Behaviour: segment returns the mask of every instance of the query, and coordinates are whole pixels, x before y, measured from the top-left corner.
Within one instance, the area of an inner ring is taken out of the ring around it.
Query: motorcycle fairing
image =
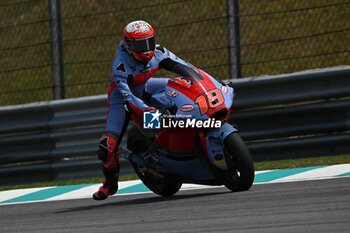
[[[180,91],[168,86],[167,86],[165,90],[165,93],[170,93],[165,95],[167,96],[167,97],[170,101],[171,102],[178,106],[178,109],[176,113],[178,115],[184,116],[185,115],[191,118],[199,117],[197,119],[205,120],[209,118],[206,116],[200,116],[199,111],[199,109],[197,105],[195,105],[193,101],[181,92]],[[181,108],[182,105],[191,105],[193,106],[193,110],[188,112],[183,112]]]
[[[201,70],[197,70],[205,78],[201,79],[194,79],[190,77],[182,77],[174,78],[170,79],[165,90],[166,95],[173,103],[179,107],[186,105],[186,106],[191,105],[193,106],[193,110],[186,113],[191,115],[194,118],[205,120],[212,116],[221,110],[225,110],[226,111],[231,108],[233,95],[233,89],[229,87],[222,88],[223,85]],[[210,103],[207,101],[214,101],[219,101],[217,102]],[[222,93],[224,89],[225,93]],[[189,84],[185,85],[184,83]],[[205,109],[204,111],[203,106]]]
[[[164,92],[155,95],[151,98],[159,100],[152,102],[159,108],[174,104],[178,107],[176,114],[181,115],[186,115],[199,120],[205,120],[211,117],[216,118],[218,115],[213,115],[221,111],[225,113],[218,116],[225,116],[225,118],[217,118],[223,121],[222,127],[217,129],[208,129],[205,134],[200,133],[201,129],[190,129],[193,137],[185,137],[184,132],[180,131],[176,132],[176,129],[161,130],[154,133],[157,134],[155,144],[159,147],[179,154],[190,152],[195,146],[195,140],[196,135],[201,135],[199,144],[204,152],[202,158],[192,158],[185,160],[178,160],[164,156],[157,156],[160,166],[164,172],[195,180],[207,180],[216,179],[214,171],[202,164],[204,159],[208,167],[208,160],[215,166],[222,170],[228,170],[227,165],[225,160],[223,143],[227,136],[237,131],[235,128],[226,122],[228,116],[232,106],[234,92],[232,88],[224,84],[220,83],[203,71],[198,70],[203,79],[184,76],[169,80]],[[207,112],[202,111],[198,103],[198,97],[202,97],[206,100],[209,107]],[[149,165],[141,158],[136,159],[132,156],[130,159],[136,163],[146,167]],[[220,105],[210,101],[215,100],[215,96],[208,97],[208,94],[218,94],[220,97]],[[154,169],[160,171],[155,166]]]
[[[198,157],[197,158],[182,160],[175,160],[172,158],[168,158],[165,156],[158,156],[157,158],[161,166],[166,172],[178,175],[182,177],[197,180],[210,180],[216,178],[213,172],[205,168],[205,167]],[[228,169],[225,159],[224,153],[225,153],[223,145],[224,141],[231,133],[238,132],[236,128],[231,125],[225,122],[220,129],[211,129],[206,136],[203,137],[202,146],[204,146],[208,157],[210,162],[219,169],[226,170]]]
[[[166,96],[164,92],[162,92],[160,93],[155,94],[151,97],[150,102],[151,106],[152,106],[159,109],[168,109],[172,107],[174,103],[168,98]]]
[[[213,172],[205,168],[201,162],[198,158],[190,160],[183,161],[179,161],[167,158],[168,157],[159,156],[158,158],[159,162],[164,170],[166,170],[166,172],[171,174],[175,174],[184,178],[196,180],[211,180],[215,179],[215,176]]]
[[[221,83],[219,82],[210,75],[206,73],[207,77],[208,76],[218,89],[220,89],[222,94],[223,94],[224,98],[224,100],[225,104],[228,109],[231,109],[233,102],[234,94],[235,96],[234,89],[223,82]]]
[[[193,149],[195,146],[195,140],[196,134],[190,131],[186,131],[184,130],[180,131],[175,129],[168,129],[170,130],[160,132],[156,138],[155,140],[155,144],[159,147],[161,148],[165,148],[169,151],[171,151],[175,153],[190,153]]]
[[[206,149],[209,160],[212,164],[218,168],[226,171],[228,169],[224,154],[225,153],[223,143],[224,145],[224,141],[231,133],[238,132],[238,130],[231,125],[227,123],[225,123],[218,129],[211,129],[207,135],[206,134],[205,140],[202,140],[203,145]]]

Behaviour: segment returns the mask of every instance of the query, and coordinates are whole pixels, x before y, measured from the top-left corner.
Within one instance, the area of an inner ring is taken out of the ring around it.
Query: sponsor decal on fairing
[[[185,104],[181,106],[180,109],[182,112],[189,112],[193,111],[194,107],[192,104]]]
[[[190,115],[166,115],[162,114],[159,110],[155,111],[153,110],[144,112],[143,119],[143,128],[146,129],[177,128],[220,128],[222,125],[222,121],[211,118],[204,120],[194,118]]]

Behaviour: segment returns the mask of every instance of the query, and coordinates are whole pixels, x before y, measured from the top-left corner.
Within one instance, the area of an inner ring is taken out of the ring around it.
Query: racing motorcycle
[[[177,77],[170,78],[164,91],[156,94],[146,100],[150,105],[162,110],[139,113],[131,108],[132,118],[135,123],[128,133],[127,138],[127,147],[130,152],[127,157],[141,181],[153,192],[162,196],[170,196],[178,192],[183,183],[192,183],[206,185],[223,185],[233,192],[247,190],[252,186],[254,179],[254,170],[253,161],[249,151],[240,136],[237,129],[227,122],[230,114],[234,96],[234,90],[228,83],[220,82],[216,80],[204,71],[189,65],[178,65],[174,71]]]

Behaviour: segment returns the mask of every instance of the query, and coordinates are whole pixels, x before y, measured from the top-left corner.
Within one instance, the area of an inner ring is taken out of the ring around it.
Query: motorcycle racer
[[[118,179],[120,166],[119,161],[119,156],[117,152],[119,146],[128,124],[130,117],[128,106],[135,111],[141,112],[155,109],[147,101],[152,95],[161,92],[165,87],[169,78],[153,78],[153,75],[160,69],[165,69],[173,72],[179,64],[187,66],[187,63],[162,46],[155,43],[155,33],[153,27],[148,23],[142,20],[137,20],[127,24],[123,30],[123,38],[119,43],[112,67],[112,71],[109,80],[109,84],[107,103],[107,117],[105,130],[99,142],[98,157],[102,162],[102,170],[104,175],[104,179],[101,187],[93,195],[93,200],[103,200],[117,192],[118,188]]]

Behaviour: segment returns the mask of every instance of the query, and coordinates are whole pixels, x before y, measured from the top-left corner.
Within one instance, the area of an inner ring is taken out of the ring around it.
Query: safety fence
[[[308,71],[285,75],[254,78],[245,78],[238,80],[232,80],[236,93],[236,97],[230,121],[237,126],[253,155],[255,161],[274,160],[346,153],[350,152],[350,87],[350,66],[331,69]],[[101,164],[96,157],[96,150],[98,146],[98,140],[104,129],[106,109],[106,95],[93,96],[4,107],[0,107],[0,184],[87,177],[101,176]],[[121,174],[131,173],[130,164],[123,158],[121,164]],[[125,136],[120,149],[121,154],[126,153]]]
[[[242,77],[289,73],[302,70],[343,65],[349,65],[350,43],[350,0],[271,0],[267,1],[255,0],[132,0],[125,1],[120,0],[4,0],[0,4],[0,106],[49,100],[59,97],[54,90],[68,98],[105,94],[108,87],[107,81],[116,47],[121,37],[122,28],[126,23],[138,19],[144,19],[155,27],[157,41],[180,57],[205,70],[218,79],[225,80],[233,77],[232,67],[240,68]],[[63,68],[59,73],[56,68]],[[161,77],[165,73],[157,73]]]

